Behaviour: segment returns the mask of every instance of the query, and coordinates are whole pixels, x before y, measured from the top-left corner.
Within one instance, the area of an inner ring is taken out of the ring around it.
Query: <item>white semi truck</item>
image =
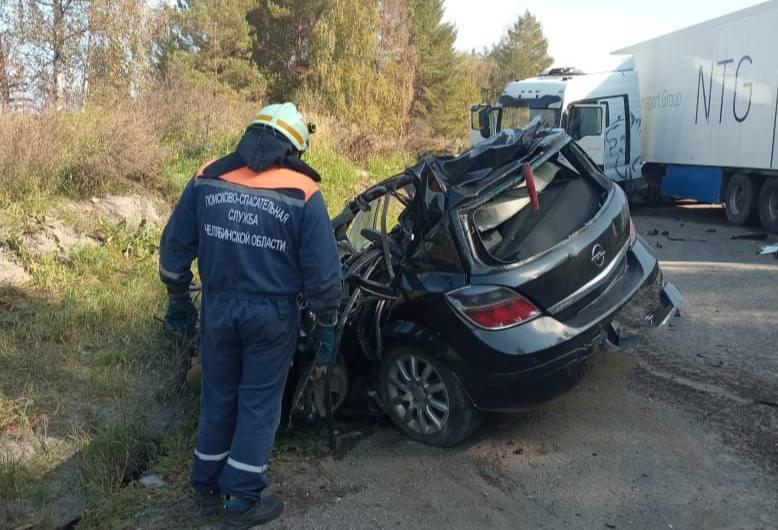
[[[571,68],[550,69],[536,78],[510,82],[495,104],[471,106],[471,143],[477,144],[503,128],[521,126],[538,115],[550,126],[563,126],[610,178],[620,183],[627,191],[691,199],[711,203],[724,203],[729,221],[738,224],[761,223],[767,231],[778,232],[778,151],[776,129],[778,118],[778,19],[778,0],[773,0],[618,51],[619,65],[607,72],[587,74]]]

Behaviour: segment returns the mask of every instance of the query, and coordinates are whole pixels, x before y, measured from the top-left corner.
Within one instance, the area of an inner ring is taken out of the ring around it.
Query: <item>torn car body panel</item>
[[[444,446],[443,438],[430,438],[431,431],[446,433],[438,424],[451,413],[432,410],[441,403],[424,389],[445,387],[447,397],[457,390],[450,385],[460,385],[472,406],[480,410],[515,410],[535,405],[566,390],[579,381],[582,363],[604,339],[613,315],[641,291],[653,290],[659,293],[645,296],[652,306],[645,311],[655,324],[663,324],[680,304],[680,296],[674,286],[664,284],[656,258],[634,231],[625,194],[602,173],[561,129],[541,129],[537,121],[525,130],[507,131],[457,157],[427,157],[403,173],[374,186],[355,197],[333,221],[343,265],[346,294],[339,324],[338,345],[349,371],[350,403],[374,403],[411,436],[414,428],[422,441]],[[426,363],[423,373],[396,380],[406,361],[415,355],[396,352],[418,352],[417,362]],[[433,372],[443,374],[431,387],[422,380]],[[526,181],[531,174],[536,195]]]

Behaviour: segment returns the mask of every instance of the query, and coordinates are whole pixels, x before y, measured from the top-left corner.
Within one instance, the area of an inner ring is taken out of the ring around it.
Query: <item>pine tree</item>
[[[312,52],[311,39],[314,27],[320,20],[330,2],[326,0],[266,0],[258,2],[254,2],[256,6],[248,13],[248,19],[254,28],[256,37],[253,53],[254,61],[268,81],[269,98],[276,100],[293,100],[303,88],[306,80],[311,72],[311,56]]]
[[[542,26],[535,16],[527,10],[517,20],[491,52],[490,57],[494,62],[494,67],[489,84],[490,100],[496,98],[502,91],[509,81],[535,76],[553,63],[553,59],[548,54],[548,42],[542,30]]]
[[[460,80],[458,75],[458,62],[454,48],[456,37],[456,30],[451,24],[443,23],[443,0],[405,0],[410,17],[412,30],[412,42],[416,52],[418,62],[414,86],[414,95],[413,112],[415,117],[428,121],[437,130],[441,129],[435,125],[454,109],[448,108],[448,95],[456,92],[456,85]]]
[[[467,133],[468,110],[470,105],[480,99],[478,86],[471,78],[467,61],[455,52],[456,30],[453,25],[443,22],[443,0],[406,0],[412,24],[413,44],[417,53],[418,63],[414,87],[413,117],[427,126],[435,133],[450,138],[463,138]]]
[[[247,14],[253,3],[251,0],[178,0],[177,7],[172,14],[170,36],[163,45],[162,65],[164,69],[180,69],[186,75],[206,81],[213,79],[249,97],[259,98],[264,92],[260,73],[253,61],[255,39],[254,28],[247,20]]]

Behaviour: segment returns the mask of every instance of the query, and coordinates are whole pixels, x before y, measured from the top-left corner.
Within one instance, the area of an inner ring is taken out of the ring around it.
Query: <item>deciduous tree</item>
[[[24,22],[25,32],[24,39],[27,50],[26,59],[34,85],[44,102],[56,106],[60,106],[65,103],[76,104],[79,94],[73,90],[78,87],[83,73],[83,41],[88,29],[88,0],[24,0]]]
[[[18,3],[10,3],[0,6],[0,112],[7,111],[16,97],[20,95],[24,81],[24,63],[22,59],[22,11]]]
[[[132,96],[137,94],[147,85],[152,73],[152,53],[154,41],[160,39],[165,17],[164,10],[151,7],[148,3],[134,0],[90,0],[88,24],[84,55],[83,93],[85,98],[96,98],[108,96]]]
[[[396,0],[332,0],[313,30],[311,38],[311,72],[308,85],[309,96],[318,100],[323,108],[345,122],[382,134],[399,134],[407,122],[413,93],[414,57],[411,47],[404,6]]]

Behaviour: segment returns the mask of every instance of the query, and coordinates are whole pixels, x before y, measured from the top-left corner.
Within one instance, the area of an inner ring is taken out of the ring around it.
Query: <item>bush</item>
[[[168,155],[148,121],[148,109],[130,106],[111,110],[103,107],[89,108],[79,113],[65,114],[61,116],[63,136],[60,146],[57,175],[58,187],[64,191],[80,195],[87,195],[120,189],[132,181],[154,187],[159,175],[159,168]]]
[[[78,112],[50,111],[34,115],[0,115],[0,171],[6,184],[4,192],[12,199],[33,193],[50,193],[63,192],[77,197],[120,190],[139,184],[149,188],[159,189],[164,187],[163,166],[169,161],[182,158],[203,160],[231,150],[255,110],[253,106],[230,94],[173,80],[163,81],[140,98],[92,103]]]
[[[1,193],[14,195],[31,193],[43,186],[45,181],[49,180],[56,171],[56,161],[61,141],[60,123],[56,114],[49,114],[41,116],[32,116],[0,114],[0,171],[4,184]]]
[[[250,103],[229,89],[205,82],[183,81],[171,75],[136,99],[92,101],[81,111],[50,111],[33,115],[0,115],[0,171],[5,185],[0,192],[0,198],[6,202],[32,194],[64,193],[79,197],[131,189],[138,186],[175,196],[194,170],[208,160],[230,152],[257,110],[258,103]],[[354,177],[356,166],[364,168],[377,158],[392,159],[409,161],[421,154],[453,150],[451,143],[436,137],[428,127],[412,124],[404,137],[383,137],[359,124],[338,119],[319,111],[315,103],[303,101],[300,105],[308,120],[317,124],[317,132],[312,136],[310,153],[305,157],[330,181],[323,187],[339,202],[369,183]],[[371,170],[371,179],[387,175],[373,175]]]
[[[160,141],[171,147],[176,157],[202,159],[232,150],[244,129],[258,109],[257,104],[253,104],[243,99],[233,92],[217,84],[184,82],[174,76],[160,82],[142,98],[140,105],[147,110],[153,127]]]
[[[35,116],[4,115],[0,120],[0,134],[5,140],[0,148],[0,168],[7,186],[5,191],[13,198],[32,193],[50,193],[59,191],[74,195],[87,195],[123,188],[133,182],[153,185],[160,166],[167,154],[148,124],[142,109],[126,108],[112,109],[92,107],[78,113],[50,112]]]

